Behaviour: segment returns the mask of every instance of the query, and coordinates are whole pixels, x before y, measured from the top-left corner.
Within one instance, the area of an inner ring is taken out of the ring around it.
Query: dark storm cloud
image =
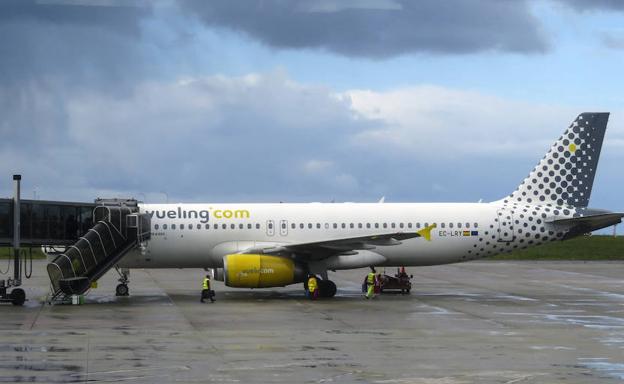
[[[69,87],[83,83],[104,85],[125,80],[138,72],[134,63],[138,62],[135,43],[140,36],[140,20],[150,13],[150,8],[142,6],[117,6],[115,2],[93,2],[99,6],[85,5],[90,3],[74,1],[10,1],[0,1],[0,84],[6,84],[43,81],[47,83],[54,81],[67,82]],[[126,4],[139,4],[134,1]]]
[[[392,0],[370,2],[362,1],[286,1],[276,0],[234,1],[209,1],[189,0],[182,3],[184,7],[196,14],[209,26],[214,26],[242,32],[270,46],[281,48],[320,48],[344,55],[374,58],[385,58],[403,54],[422,52],[456,54],[490,51],[500,51],[526,53],[544,52],[548,46],[538,22],[531,13],[525,1],[484,0],[477,2],[470,0],[441,1],[435,0],[412,1]]]
[[[558,0],[561,2],[569,5],[578,10],[624,10],[624,1],[620,0]]]

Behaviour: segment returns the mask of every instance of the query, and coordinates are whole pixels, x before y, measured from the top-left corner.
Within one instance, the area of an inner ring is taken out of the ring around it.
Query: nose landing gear
[[[116,296],[121,297],[129,296],[129,289],[128,285],[129,281],[129,269],[125,268],[119,268],[115,267],[120,276],[119,282],[121,283],[116,286]]]

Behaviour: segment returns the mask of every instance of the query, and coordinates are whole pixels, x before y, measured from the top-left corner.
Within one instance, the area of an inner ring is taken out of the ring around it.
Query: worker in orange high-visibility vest
[[[316,276],[309,274],[307,283],[308,291],[308,297],[312,300],[314,300],[318,298],[319,293],[318,284]]]

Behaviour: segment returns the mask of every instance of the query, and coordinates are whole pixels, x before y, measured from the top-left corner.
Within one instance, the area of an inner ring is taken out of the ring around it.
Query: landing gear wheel
[[[12,304],[16,306],[22,306],[24,303],[26,299],[25,291],[20,288],[16,288],[11,291],[10,296]]]
[[[116,288],[116,296],[128,296],[129,294],[129,289],[127,285],[125,284],[118,284]]]
[[[335,283],[330,280],[321,280],[318,282],[319,286],[319,293],[321,297],[325,298],[329,298],[334,297],[337,292],[337,288],[335,284]]]

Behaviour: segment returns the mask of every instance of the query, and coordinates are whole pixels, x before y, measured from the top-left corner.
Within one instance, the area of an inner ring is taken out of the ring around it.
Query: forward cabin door
[[[510,242],[514,240],[514,236],[513,215],[509,209],[497,209],[498,231],[498,242]]]
[[[288,221],[286,220],[281,220],[280,223],[280,235],[283,236],[287,236],[288,234]]]

